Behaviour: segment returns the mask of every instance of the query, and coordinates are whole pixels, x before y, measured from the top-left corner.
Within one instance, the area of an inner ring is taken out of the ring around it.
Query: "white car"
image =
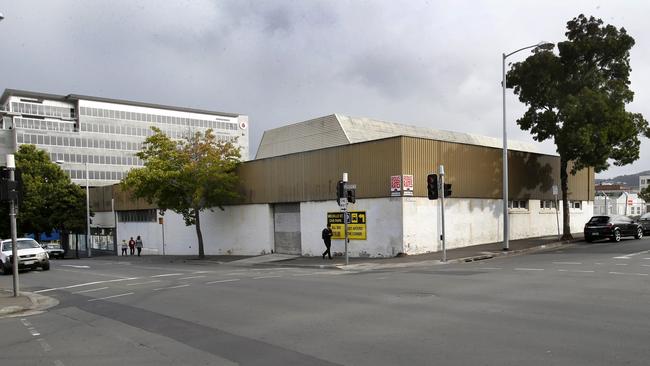
[[[65,254],[64,250],[59,243],[48,243],[44,244],[41,244],[43,248],[48,254],[49,258],[56,258],[63,259]]]
[[[34,269],[39,267],[44,271],[49,270],[50,266],[49,261],[49,257],[47,253],[38,242],[30,238],[19,238],[17,241],[17,252],[19,259],[18,265],[19,269],[29,268],[30,269]],[[5,275],[12,274],[12,239],[0,241],[1,250],[0,253],[0,259],[2,270]]]

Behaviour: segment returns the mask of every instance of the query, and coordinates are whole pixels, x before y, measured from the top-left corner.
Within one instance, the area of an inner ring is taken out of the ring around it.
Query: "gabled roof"
[[[368,118],[351,117],[338,114],[334,114],[265,131],[257,151],[256,159],[266,158],[300,152],[375,140],[398,136],[416,137],[465,144],[502,148],[502,140],[495,138],[464,133],[414,126],[376,120]],[[509,150],[546,154],[539,148],[531,144],[509,140],[508,145]]]

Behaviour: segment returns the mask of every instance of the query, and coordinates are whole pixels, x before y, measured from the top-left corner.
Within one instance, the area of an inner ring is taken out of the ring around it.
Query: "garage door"
[[[301,248],[300,215],[300,203],[291,203],[289,204],[274,204],[274,245],[276,253],[299,255],[302,253]]]

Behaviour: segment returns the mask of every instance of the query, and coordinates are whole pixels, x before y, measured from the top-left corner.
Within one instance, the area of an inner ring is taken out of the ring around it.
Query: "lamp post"
[[[504,217],[503,222],[503,251],[509,251],[509,229],[508,206],[508,167],[507,144],[506,119],[506,101],[505,97],[506,93],[506,72],[505,70],[506,58],[514,54],[527,49],[548,45],[551,43],[546,42],[539,42],[539,43],[521,48],[507,54],[503,53],[502,56],[502,81],[503,125],[503,156],[502,160],[503,164],[503,182],[502,180],[503,188],[502,187],[503,195],[503,213]]]

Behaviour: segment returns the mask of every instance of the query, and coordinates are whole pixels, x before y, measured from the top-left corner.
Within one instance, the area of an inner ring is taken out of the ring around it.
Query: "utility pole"
[[[13,297],[19,297],[19,274],[18,269],[19,259],[17,249],[17,238],[16,215],[16,203],[17,195],[15,181],[15,159],[13,154],[6,154],[6,164],[9,171],[9,195],[10,209],[9,213],[10,219],[10,227],[12,243],[12,259],[13,281]]]
[[[440,182],[438,185],[439,193],[438,195],[440,199],[441,219],[441,233],[442,249],[443,253],[442,262],[447,262],[446,255],[446,249],[445,226],[445,219],[444,200],[445,194],[444,189],[445,185],[444,180],[444,166],[440,164],[439,169],[439,176]]]

